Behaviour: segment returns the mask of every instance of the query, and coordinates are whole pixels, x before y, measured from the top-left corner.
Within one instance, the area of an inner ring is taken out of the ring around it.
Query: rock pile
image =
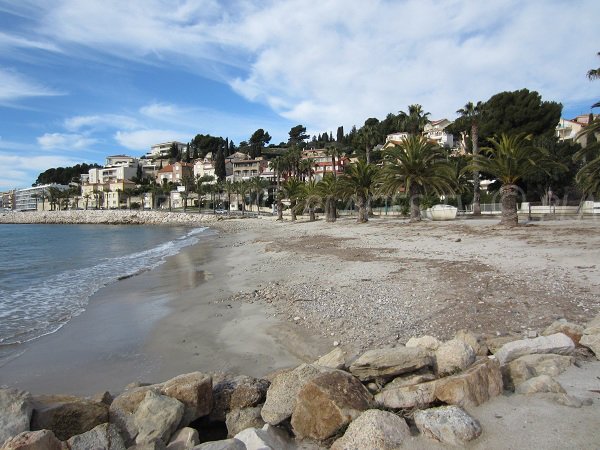
[[[277,372],[267,379],[196,372],[179,376],[160,384],[144,385],[134,384],[113,399],[108,393],[89,398],[66,396],[35,396],[13,389],[0,389],[0,450],[35,449],[241,449],[330,448],[337,450],[364,448],[392,449],[401,447],[410,439],[432,439],[447,445],[462,446],[485,432],[477,420],[463,409],[477,406],[506,391],[521,395],[543,394],[559,405],[579,408],[590,401],[570,396],[554,378],[573,364],[576,346],[587,346],[598,356],[594,342],[600,331],[600,317],[584,327],[561,322],[553,323],[541,337],[506,342],[501,346],[489,345],[496,353],[487,355],[487,344],[471,332],[462,331],[446,343],[428,335],[412,339],[406,345],[370,350],[351,358],[339,347],[313,363]]]

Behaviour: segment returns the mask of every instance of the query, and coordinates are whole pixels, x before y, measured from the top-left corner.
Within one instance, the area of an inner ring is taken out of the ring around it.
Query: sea
[[[2,240],[0,262],[0,356],[11,347],[55,332],[85,310],[92,295],[104,286],[157,267],[186,247],[197,243],[207,228],[163,227],[154,226],[76,225],[0,225]]]

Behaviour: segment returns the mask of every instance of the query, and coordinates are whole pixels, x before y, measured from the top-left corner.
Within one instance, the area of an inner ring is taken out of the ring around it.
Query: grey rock
[[[589,406],[593,404],[593,400],[590,398],[583,398],[576,396],[569,395],[565,393],[543,393],[539,395],[558,405],[565,406],[575,408],[580,408],[584,406]]]
[[[391,381],[385,385],[385,389],[389,389],[393,388],[409,386],[424,383],[435,380],[435,375],[430,372],[425,371],[421,373],[419,373],[402,375],[395,378]]]
[[[420,347],[433,352],[438,349],[442,342],[433,336],[426,335],[421,337],[411,337],[406,344],[406,347]]]
[[[67,442],[70,450],[86,450],[95,449],[118,450],[125,450],[126,448],[123,440],[116,426],[111,424],[106,423],[97,426],[91,430],[85,433],[71,437]]]
[[[548,375],[541,375],[536,377],[528,379],[528,380],[516,386],[515,392],[519,394],[525,394],[544,393],[548,392],[555,393],[567,393],[558,382]]]
[[[216,375],[213,380],[213,387],[214,407],[210,414],[211,421],[225,421],[226,416],[231,410],[252,407],[264,402],[266,397],[267,391],[270,385],[269,381],[246,376]]]
[[[551,354],[535,354],[523,356],[512,361],[502,368],[506,388],[512,388],[531,378],[541,375],[557,376],[573,364],[575,360],[573,356],[566,356]]]
[[[48,430],[39,430],[37,431],[25,431],[7,440],[1,448],[4,450],[65,450],[66,446],[61,441],[57,439],[52,431]]]
[[[14,389],[0,389],[0,445],[10,438],[30,429],[30,422],[33,410],[32,399],[30,393]]]
[[[269,424],[265,424],[262,429],[249,428],[237,434],[237,435],[233,438],[242,442],[247,450],[279,450],[289,448],[293,446],[293,442],[288,435],[284,431],[272,426]]]
[[[522,356],[530,354],[536,354],[549,353],[563,355],[571,355],[575,348],[575,344],[569,337],[562,333],[559,333],[547,336],[542,336],[532,339],[526,339],[510,342],[503,346],[494,354],[502,366]]]
[[[245,444],[239,440],[231,438],[233,439],[226,439],[228,440],[215,441],[203,443],[197,446],[193,447],[193,450],[248,450]]]
[[[487,356],[489,350],[487,345],[485,341],[481,335],[477,335],[467,330],[462,329],[458,331],[455,336],[455,339],[460,340],[471,346],[475,352],[476,356]]]
[[[170,397],[157,394],[148,390],[144,399],[139,405],[135,413],[134,420],[136,426],[138,430],[138,434],[136,438],[136,444],[143,444],[152,442],[154,440],[160,440],[165,443],[168,442],[171,436],[175,431],[180,423],[184,412],[184,405],[179,401]]]
[[[186,426],[193,421],[210,413],[213,406],[213,389],[211,376],[200,372],[192,372],[194,373],[183,374],[165,382],[162,387],[161,393],[169,397],[179,400],[184,406],[184,414],[182,420],[182,425]]]
[[[435,360],[437,372],[440,375],[445,375],[459,372],[465,369],[475,362],[476,355],[472,347],[468,344],[461,340],[453,339],[440,345],[435,352]]]
[[[346,364],[344,351],[339,347],[337,347],[319,359],[313,364],[334,369],[344,369]]]
[[[188,427],[184,427],[177,431],[172,437],[169,443],[166,448],[168,450],[187,450],[193,448],[199,444],[199,435],[197,430]]]
[[[366,449],[375,448],[379,450],[394,450],[401,446],[406,439],[410,437],[410,429],[404,419],[392,413],[375,409],[364,411],[355,421],[351,422],[343,436],[334,442],[330,450],[343,450]]]
[[[563,319],[564,320],[558,320],[554,322],[543,331],[541,335],[546,336],[558,333],[562,333],[566,335],[573,340],[576,345],[578,344],[583,334],[584,328],[583,326],[571,323]]]
[[[378,349],[367,351],[351,364],[349,369],[351,373],[357,377],[362,381],[366,381],[379,378],[388,379],[395,377],[401,374],[413,372],[433,364],[433,359],[428,351],[420,347],[398,347],[394,348]]]
[[[580,345],[589,348],[593,352],[597,359],[600,359],[600,334],[584,334],[579,341]]]
[[[435,381],[412,385],[396,387],[386,387],[379,393],[375,395],[375,402],[382,407],[394,409],[401,409],[420,408],[427,407],[436,400],[435,393],[436,385]]]
[[[232,437],[247,428],[262,428],[265,424],[265,423],[261,415],[261,406],[256,407],[252,407],[234,410],[229,412],[226,417],[226,424],[229,436]]]
[[[455,406],[445,406],[415,412],[414,417],[415,423],[420,432],[425,436],[432,438],[442,443],[454,446],[463,446],[468,442],[480,436],[482,431],[480,424],[472,417],[459,407]]]

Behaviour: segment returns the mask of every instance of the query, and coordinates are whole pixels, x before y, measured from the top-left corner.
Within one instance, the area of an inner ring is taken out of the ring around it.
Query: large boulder
[[[467,330],[462,329],[458,331],[455,336],[455,339],[462,341],[471,346],[477,356],[487,356],[489,350],[487,345],[485,341],[481,335],[477,335]]]
[[[184,427],[177,431],[172,437],[168,445],[167,444],[166,450],[186,450],[191,449],[199,444],[199,436],[198,431],[192,428],[188,427]]]
[[[600,334],[585,334],[580,338],[579,344],[590,349],[593,352],[597,359],[600,359]]]
[[[57,438],[64,441],[73,436],[84,433],[109,420],[108,407],[106,404],[78,397],[59,395],[42,395],[33,397],[33,404],[34,408],[31,421],[31,430],[51,430]]]
[[[116,426],[111,424],[106,423],[97,426],[91,430],[85,433],[71,437],[67,442],[70,450],[86,450],[95,449],[118,450],[125,450],[126,448],[123,440]]]
[[[142,444],[149,443],[155,440],[159,440],[166,444],[179,425],[184,413],[184,405],[179,401],[173,398],[148,391],[144,399],[139,405],[134,416],[134,421],[138,430],[138,434],[135,440],[136,444]]]
[[[584,330],[584,334],[600,334],[600,314],[593,319],[587,323]]]
[[[394,409],[407,409],[427,407],[436,400],[435,394],[436,386],[436,382],[432,381],[413,385],[403,386],[386,386],[384,390],[375,395],[375,403],[383,407]]]
[[[232,437],[247,428],[262,428],[265,424],[265,423],[261,415],[261,406],[253,407],[233,410],[228,413],[225,421],[228,432],[228,436]]]
[[[444,378],[435,381],[435,397],[439,400],[448,404],[463,406],[473,405],[477,406],[502,393],[503,389],[503,381],[499,363],[495,359],[485,358],[481,359],[468,369],[462,373]]]
[[[250,450],[278,450],[290,448],[292,447],[292,441],[288,435],[282,430],[274,427],[266,423],[261,429],[251,428],[242,431],[235,436],[234,439],[242,442],[246,446],[242,448]]]
[[[126,446],[129,446],[133,444],[138,433],[138,429],[135,423],[135,413],[139,405],[145,398],[148,392],[160,393],[162,385],[151,385],[149,386],[143,386],[133,387],[116,397],[112,402],[109,408],[109,418],[110,422],[117,426],[124,439]]]
[[[375,449],[382,450],[394,450],[401,446],[406,439],[410,437],[410,430],[405,420],[395,414],[389,412],[376,409],[372,409],[364,412],[355,420],[351,422],[343,436],[335,441],[331,447],[331,450]]]
[[[480,436],[482,431],[480,424],[463,410],[456,406],[446,406],[424,410],[416,411],[414,415],[415,424],[421,433],[426,436],[448,445],[463,447],[468,442]]]
[[[406,344],[406,347],[420,347],[433,352],[438,349],[442,342],[433,336],[426,335],[421,337],[411,337]]]
[[[326,439],[332,436],[370,407],[372,402],[372,396],[364,386],[354,377],[346,372],[338,370],[322,374],[310,380],[302,387],[297,396],[296,403],[292,416],[291,422],[295,435],[300,438],[311,438],[319,440]]]
[[[452,340],[445,342],[439,346],[435,353],[436,370],[439,375],[446,375],[462,371],[463,370],[475,362],[476,356],[475,352],[471,346],[463,341],[456,339],[452,339]]]
[[[562,333],[566,335],[577,345],[579,342],[583,334],[584,328],[583,326],[568,322],[564,319],[561,319],[554,322],[549,326],[542,332],[542,336],[547,336],[552,335],[558,333]]]
[[[571,355],[575,348],[575,344],[569,337],[562,333],[558,333],[548,336],[542,336],[532,339],[526,339],[509,342],[503,346],[494,354],[502,366],[522,356],[530,354],[544,354],[549,353],[563,355]]]
[[[7,440],[1,448],[3,450],[66,450],[67,447],[61,441],[57,439],[52,431],[48,430],[39,430],[37,431],[25,431]]]
[[[344,369],[346,365],[345,355],[343,350],[340,347],[336,347],[330,352],[318,359],[314,364],[317,365],[334,369]]]
[[[264,402],[270,383],[266,380],[242,375],[233,377],[229,375],[219,375],[214,378],[213,392],[214,400],[214,406],[209,418],[213,421],[225,421],[227,413],[233,410],[243,408],[252,407]]]
[[[558,382],[548,375],[541,375],[536,377],[528,379],[528,380],[516,386],[515,392],[519,394],[550,393],[566,393],[563,387]]]
[[[267,424],[276,425],[290,417],[296,404],[296,396],[305,383],[324,372],[332,370],[319,366],[307,364],[302,364],[294,370],[280,373],[276,376],[268,389],[266,396],[266,400],[262,408],[261,413],[263,419]]]
[[[423,383],[435,380],[436,378],[434,374],[427,371],[423,371],[419,373],[406,374],[395,378],[384,386],[385,389],[389,389],[393,388],[409,386]]]
[[[246,444],[237,439],[231,438],[231,439],[216,441],[206,442],[193,447],[194,450],[247,450]]]
[[[32,398],[29,393],[15,389],[0,389],[0,446],[8,439],[30,429],[30,423],[33,410]]]
[[[433,359],[429,351],[421,347],[396,347],[394,348],[378,349],[367,351],[352,363],[349,369],[351,373],[357,377],[362,381],[366,381],[376,379],[390,379],[404,373],[409,373],[433,365]]]
[[[186,426],[193,421],[210,413],[213,406],[213,395],[212,376],[198,372],[194,372],[187,374],[181,375],[165,382],[162,387],[162,394],[180,401],[184,406],[184,413],[181,426]]]
[[[542,375],[556,376],[563,372],[574,363],[574,357],[551,354],[535,354],[523,356],[512,361],[502,368],[504,379],[504,383],[507,388],[511,388],[531,378]]]

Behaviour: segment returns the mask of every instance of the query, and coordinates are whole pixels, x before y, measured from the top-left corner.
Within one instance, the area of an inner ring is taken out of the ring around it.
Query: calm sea
[[[154,268],[185,247],[198,242],[198,236],[205,228],[196,229],[172,227],[83,225],[0,225],[2,240],[0,262],[0,354],[2,348],[31,340],[56,331],[76,315],[84,311],[90,297],[102,287],[126,277]]]

